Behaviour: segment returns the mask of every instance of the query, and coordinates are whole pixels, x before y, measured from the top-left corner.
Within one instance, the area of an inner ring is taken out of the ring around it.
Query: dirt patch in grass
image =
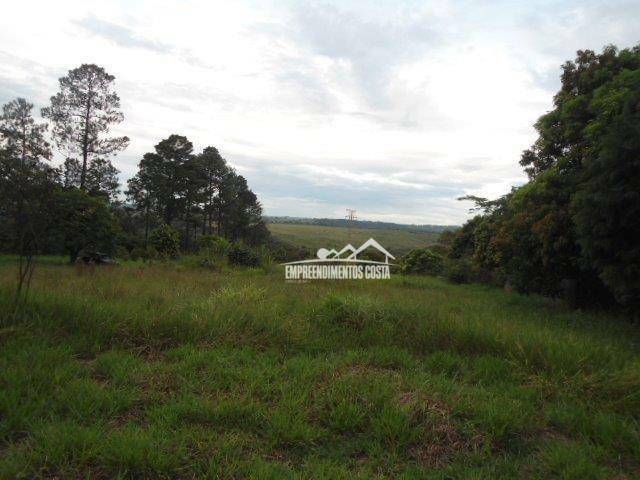
[[[421,422],[424,429],[422,434],[415,445],[410,450],[410,456],[423,467],[439,469],[451,464],[456,456],[470,454],[486,446],[485,438],[478,432],[462,432],[452,415],[451,410],[447,405],[420,392],[405,392],[399,398],[399,404],[411,409],[417,422]]]

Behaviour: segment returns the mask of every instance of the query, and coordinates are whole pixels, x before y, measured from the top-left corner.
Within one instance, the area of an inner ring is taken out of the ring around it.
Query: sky
[[[186,135],[198,150],[214,145],[256,192],[267,215],[344,218],[347,208],[355,209],[359,219],[428,224],[460,224],[468,218],[470,205],[455,198],[468,194],[494,198],[527,181],[518,163],[521,152],[535,141],[534,121],[552,108],[552,97],[559,87],[560,66],[580,49],[600,50],[609,43],[625,48],[640,43],[640,1],[366,1],[344,0],[334,2],[177,0],[171,1],[19,1],[4,5],[0,23],[0,103],[24,96],[40,110],[58,90],[58,78],[83,63],[96,63],[115,76],[125,121],[112,131],[132,138],[128,149],[113,159],[123,182],[135,174],[142,155],[172,133]]]

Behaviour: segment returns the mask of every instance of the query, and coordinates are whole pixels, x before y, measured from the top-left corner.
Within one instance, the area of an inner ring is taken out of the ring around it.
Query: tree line
[[[139,161],[139,172],[128,181],[125,191],[121,193],[118,172],[110,160],[129,145],[129,137],[112,135],[112,130],[124,120],[119,97],[114,88],[115,78],[98,65],[84,64],[59,79],[59,90],[41,112],[42,122],[34,118],[33,105],[21,97],[3,106],[0,118],[0,250],[14,253],[28,260],[38,253],[67,254],[72,262],[84,251],[98,251],[112,255],[117,252],[128,254],[135,250],[149,253],[149,242],[153,231],[167,232],[178,239],[183,250],[193,250],[201,237],[215,235],[236,242],[258,245],[268,240],[268,231],[263,223],[261,204],[244,179],[229,164],[212,145],[195,154],[193,145],[185,136],[174,134],[161,141]],[[64,162],[58,166],[51,165],[54,147],[64,157]],[[31,266],[20,271],[26,280],[30,274]]]
[[[472,280],[493,283],[524,292],[533,292],[551,296],[566,296],[579,305],[608,305],[616,303],[637,311],[640,307],[640,46],[621,50],[609,45],[599,54],[589,50],[578,51],[576,60],[564,63],[560,89],[554,98],[554,108],[535,123],[539,136],[531,148],[523,152],[520,163],[530,177],[527,184],[494,201],[469,195],[461,199],[473,201],[478,214],[454,234],[445,235],[451,277],[463,282]]]
[[[441,233],[448,230],[454,230],[458,227],[454,225],[407,224],[404,224],[380,221],[339,219],[331,218],[312,218],[284,216],[266,216],[264,220],[268,223],[289,224],[314,225],[340,227],[351,227],[363,229],[373,229],[402,230],[412,232],[435,233]]]

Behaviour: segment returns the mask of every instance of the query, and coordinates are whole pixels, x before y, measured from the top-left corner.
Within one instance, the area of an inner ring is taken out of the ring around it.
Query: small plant
[[[150,236],[151,243],[161,258],[177,258],[179,253],[180,240],[180,236],[179,232],[169,225],[164,224],[153,231]]]

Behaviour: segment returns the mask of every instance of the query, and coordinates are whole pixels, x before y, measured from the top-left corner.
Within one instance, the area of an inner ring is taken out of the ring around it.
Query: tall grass
[[[388,281],[286,283],[281,271],[245,270],[214,271],[173,263],[149,265],[132,263],[113,268],[76,268],[50,262],[38,268],[27,313],[19,323],[9,317],[11,266],[0,266],[0,478],[49,477],[312,478],[393,477],[418,478],[489,478],[493,477],[630,478],[640,473],[640,334],[624,319],[600,313],[574,311],[544,298],[522,296],[479,286],[454,286],[436,279],[398,276]]]

